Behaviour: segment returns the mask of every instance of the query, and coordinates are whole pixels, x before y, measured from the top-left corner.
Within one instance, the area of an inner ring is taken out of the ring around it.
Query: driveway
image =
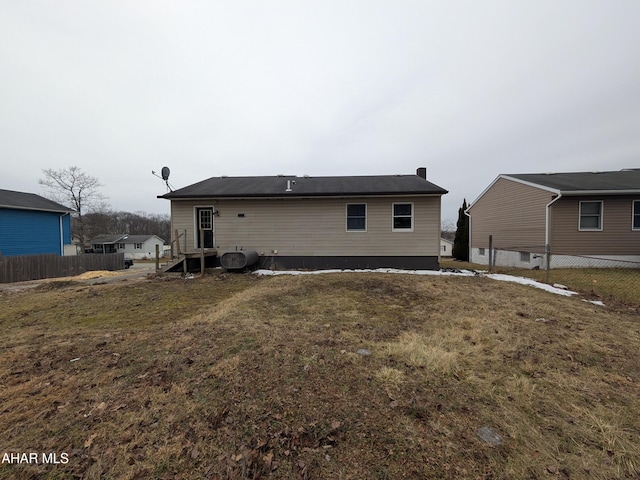
[[[149,274],[155,273],[155,262],[139,262],[133,264],[130,268],[116,271],[88,271],[78,276],[50,278],[20,282],[4,283],[0,283],[0,291],[11,291],[16,292],[31,289],[45,283],[60,281],[71,281],[89,285],[112,283],[125,280],[129,281],[146,279]]]

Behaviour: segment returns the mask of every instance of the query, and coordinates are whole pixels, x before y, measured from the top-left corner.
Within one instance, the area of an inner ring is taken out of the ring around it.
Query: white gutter
[[[640,190],[636,189],[628,189],[626,190],[585,190],[565,191],[561,193],[567,196],[586,196],[609,195],[636,195],[640,193]]]
[[[16,210],[24,210],[39,211],[48,212],[61,213],[63,214],[73,212],[72,210],[70,211],[58,209],[39,208],[33,207],[28,207],[12,205],[5,205],[3,203],[0,207],[1,208],[11,209]]]

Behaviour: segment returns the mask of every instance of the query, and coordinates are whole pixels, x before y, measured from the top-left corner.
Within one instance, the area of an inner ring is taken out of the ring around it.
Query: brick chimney
[[[427,171],[426,167],[419,167],[416,172],[416,175],[426,180],[426,177]]]

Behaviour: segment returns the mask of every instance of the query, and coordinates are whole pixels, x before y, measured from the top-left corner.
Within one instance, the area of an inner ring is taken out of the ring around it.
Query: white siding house
[[[440,256],[443,257],[451,257],[452,255],[453,245],[453,241],[451,241],[447,239],[441,237],[440,242]]]
[[[329,177],[289,176],[257,177],[214,177],[161,196],[171,201],[172,233],[178,231],[181,253],[188,255],[201,250],[213,255],[224,255],[229,252],[250,251],[257,253],[260,268],[370,268],[387,267],[421,269],[439,269],[441,196],[448,191],[426,180],[426,168],[419,168],[415,175]]]
[[[124,253],[125,259],[154,259],[156,254],[156,244],[159,248],[160,256],[163,256],[164,246],[164,240],[155,235],[138,235],[117,234],[113,235],[99,235],[91,240],[92,250],[96,253]]]

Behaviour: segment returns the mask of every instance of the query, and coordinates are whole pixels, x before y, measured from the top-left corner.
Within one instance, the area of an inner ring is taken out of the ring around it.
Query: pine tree
[[[455,259],[463,261],[469,261],[469,219],[465,212],[467,208],[466,198],[458,212],[458,218],[456,231],[452,253],[452,255]]]

